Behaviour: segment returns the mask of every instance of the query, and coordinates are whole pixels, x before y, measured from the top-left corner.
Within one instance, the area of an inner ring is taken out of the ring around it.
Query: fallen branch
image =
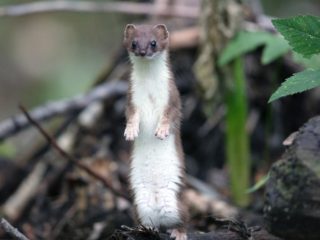
[[[190,27],[180,30],[172,31],[172,33],[170,35],[170,49],[172,50],[176,50],[186,48],[192,48],[196,47],[199,43],[200,35],[200,31],[199,27]]]
[[[19,230],[11,225],[8,221],[3,218],[1,218],[0,222],[0,226],[2,227],[4,231],[14,238],[20,240],[29,240],[26,236],[22,234]]]
[[[28,112],[23,106],[19,106],[19,107],[26,117],[31,124],[36,127],[39,131],[45,138],[50,144],[52,146],[57,150],[60,155],[74,164],[78,167],[86,172],[93,177],[99,181],[114,194],[122,197],[129,200],[128,196],[122,192],[114,188],[110,182],[103,176],[91,169],[90,167],[83,163],[78,161],[73,157],[63,150],[57,143],[54,138],[49,135],[39,124],[37,121],[32,118]]]
[[[83,1],[71,1],[59,0],[57,1],[44,1],[13,5],[0,7],[0,16],[20,16],[39,13],[59,11],[86,12],[91,12],[95,13],[100,12],[115,12],[129,14],[144,14],[148,15],[169,16],[181,17],[190,18],[197,18],[199,15],[199,9],[193,7],[189,7],[182,4],[178,6],[166,9],[162,12],[160,8],[159,10],[156,5],[145,3],[119,2],[105,2]]]
[[[44,162],[38,162],[31,173],[22,182],[14,194],[9,197],[6,201],[2,208],[4,214],[11,220],[17,220],[27,205],[34,196],[38,189],[40,184],[43,180],[44,175],[46,170],[46,166]]]
[[[115,82],[110,82],[104,83],[98,86],[86,94],[80,95],[67,100],[61,100],[49,103],[36,108],[30,113],[33,119],[40,121],[46,120],[56,116],[59,116],[68,114],[82,110],[84,108],[94,101],[100,101],[117,95],[124,94],[127,90],[127,84],[124,82],[119,81]],[[0,123],[0,141],[12,135],[13,135],[31,125],[25,116],[26,115],[20,114],[4,121]]]

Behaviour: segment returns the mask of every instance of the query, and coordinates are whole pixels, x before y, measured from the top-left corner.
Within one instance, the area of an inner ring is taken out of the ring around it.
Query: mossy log
[[[272,167],[270,173],[270,178],[266,187],[265,219],[270,232],[285,239],[296,240],[320,240],[320,117],[314,117],[301,127],[292,143],[282,157],[280,161],[276,162]]]

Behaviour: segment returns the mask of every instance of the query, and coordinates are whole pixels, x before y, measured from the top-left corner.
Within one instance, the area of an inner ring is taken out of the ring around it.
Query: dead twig
[[[199,9],[193,7],[189,7],[184,5],[180,5],[173,8],[167,9],[164,11],[160,11],[156,5],[144,3],[120,2],[105,2],[83,1],[71,1],[60,0],[56,1],[46,1],[34,2],[22,4],[6,6],[0,7],[0,16],[20,16],[38,13],[58,11],[86,12],[115,12],[129,14],[140,14],[153,15],[182,17],[189,18],[197,18],[199,15]]]
[[[19,107],[26,117],[31,124],[36,127],[39,131],[46,139],[50,144],[52,146],[57,150],[60,155],[74,164],[86,172],[93,177],[98,180],[113,193],[118,196],[120,196],[124,198],[129,200],[129,197],[125,194],[114,188],[110,182],[103,176],[91,169],[90,167],[83,163],[78,161],[73,157],[63,150],[57,143],[54,138],[49,135],[39,124],[37,121],[32,118],[28,112],[24,107],[20,105]]]
[[[73,205],[68,209],[64,215],[54,227],[52,232],[48,233],[50,234],[50,236],[46,236],[46,239],[58,239],[59,233],[60,235],[62,230],[69,221],[73,218],[77,211],[77,208]]]
[[[119,81],[113,82],[115,81],[101,84],[89,92],[90,93],[80,95],[67,100],[61,100],[49,103],[36,108],[32,110],[30,114],[32,118],[38,121],[46,120],[56,116],[59,116],[68,114],[82,110],[84,108],[94,101],[99,101],[122,94],[124,94],[127,90],[127,83]],[[30,124],[25,115],[21,114],[4,121],[0,123],[0,141],[24,129],[30,125]]]
[[[4,231],[14,238],[18,239],[19,240],[29,240],[26,236],[22,234],[19,230],[11,225],[6,219],[2,218],[1,218],[0,222],[0,226],[2,227]]]

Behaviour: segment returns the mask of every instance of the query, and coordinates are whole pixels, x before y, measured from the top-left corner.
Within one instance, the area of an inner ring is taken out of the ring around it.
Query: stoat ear
[[[124,34],[124,38],[127,39],[133,34],[136,28],[135,25],[131,24],[127,24],[125,28]]]
[[[155,30],[158,38],[163,39],[161,40],[165,40],[169,37],[169,33],[165,25],[163,24],[160,24],[156,25],[153,27]]]

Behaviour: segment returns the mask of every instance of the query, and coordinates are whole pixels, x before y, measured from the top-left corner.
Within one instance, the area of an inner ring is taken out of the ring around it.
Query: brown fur
[[[132,24],[128,24],[125,29],[124,35],[124,39],[123,43],[126,48],[128,52],[133,52],[136,56],[140,56],[142,51],[145,51],[146,56],[150,56],[154,54],[154,53],[158,51],[162,51],[168,48],[169,40],[168,38],[169,34],[164,24],[159,24],[154,26],[148,25],[142,25],[136,26]],[[156,41],[156,47],[152,48],[150,44],[152,41]],[[134,50],[132,47],[132,42],[136,42],[136,47]]]
[[[126,117],[127,124],[131,122],[132,120],[133,115],[135,114],[136,110],[133,104],[132,103],[132,90],[131,83],[129,80],[129,85],[127,93],[127,101],[125,113]]]

